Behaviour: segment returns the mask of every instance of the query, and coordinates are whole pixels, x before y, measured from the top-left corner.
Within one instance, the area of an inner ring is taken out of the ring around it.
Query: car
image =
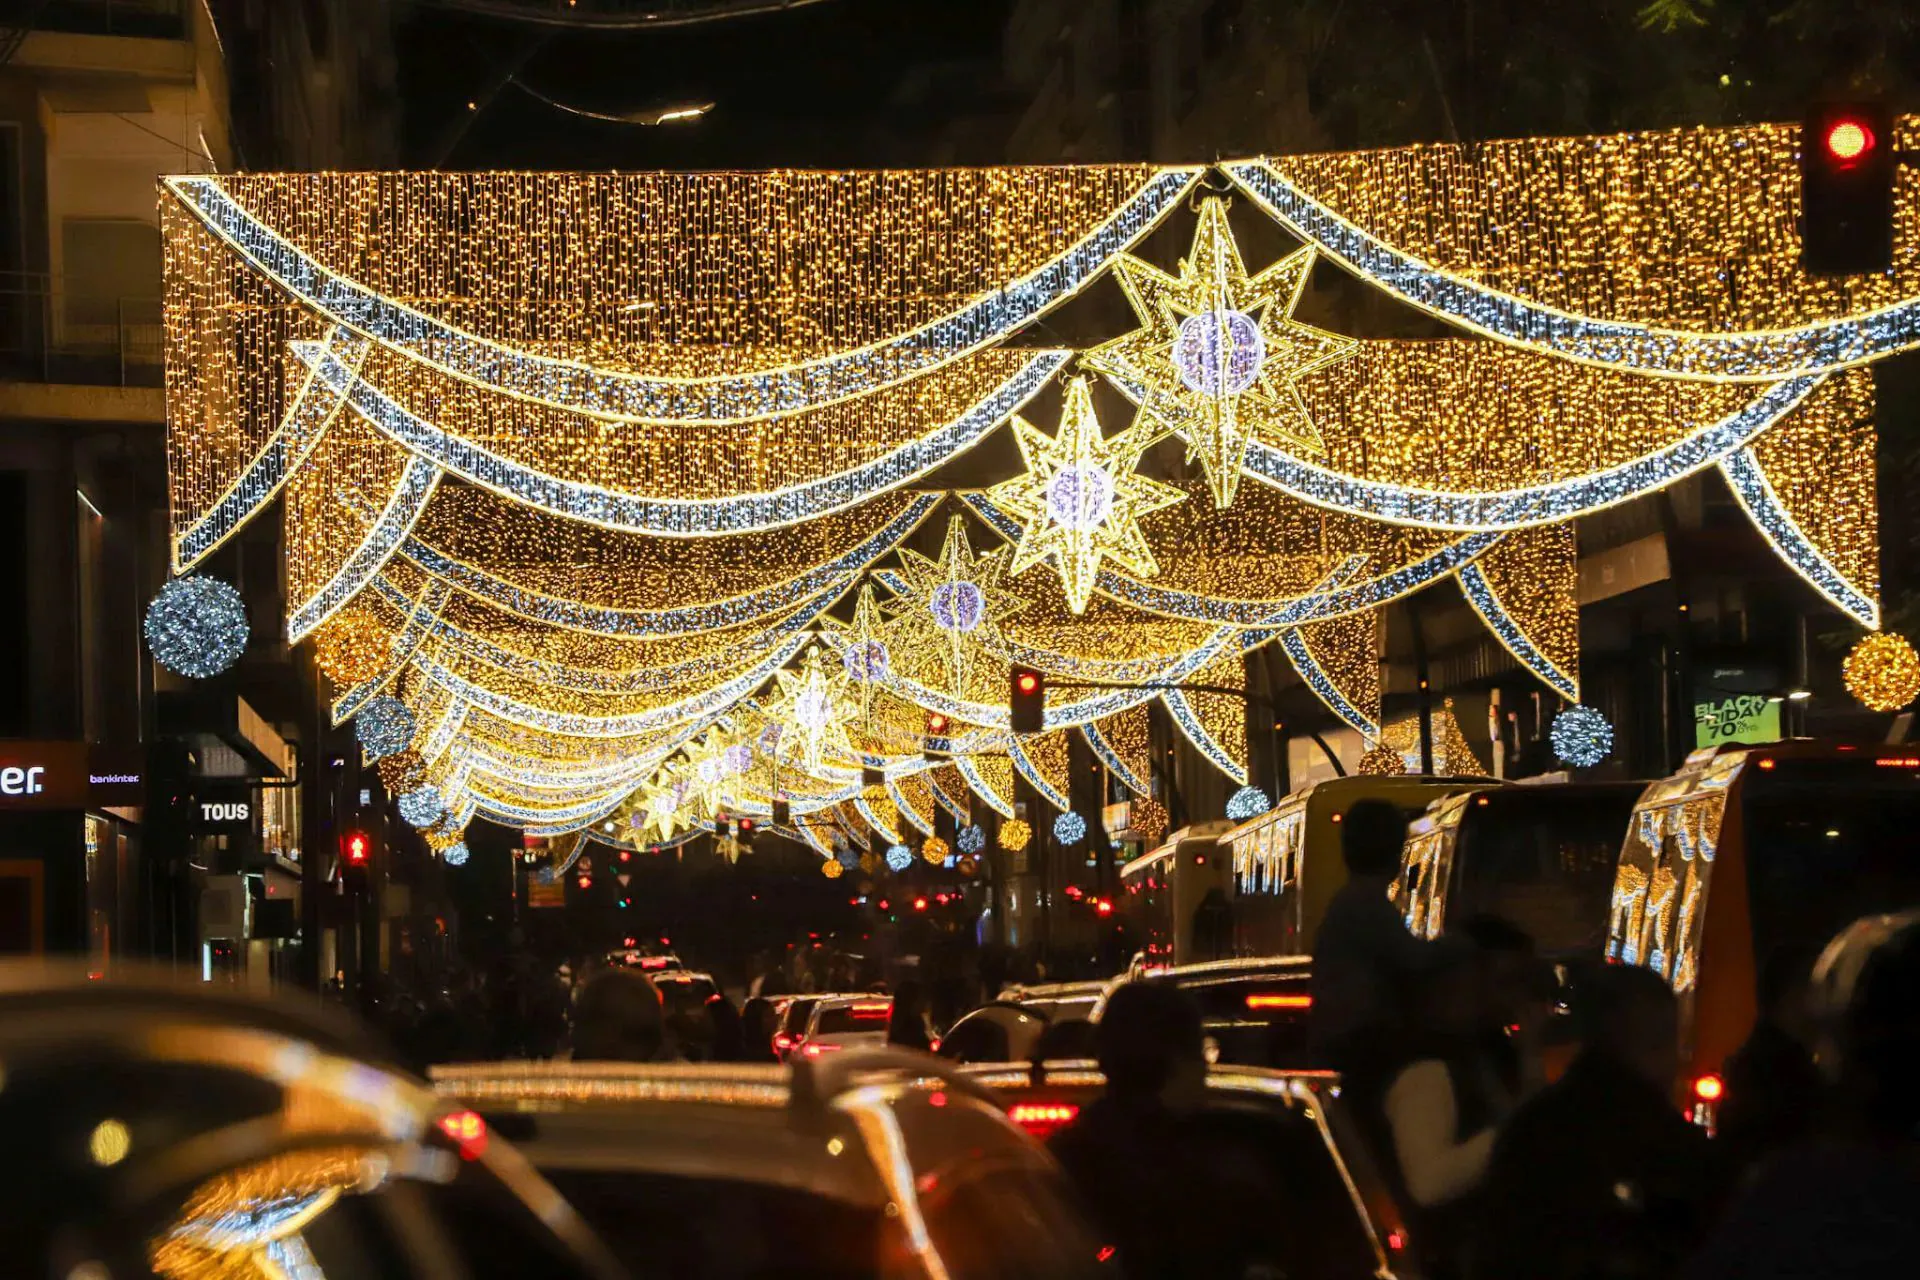
[[[884,994],[828,995],[812,1003],[804,1030],[789,1047],[789,1053],[813,1058],[859,1045],[884,1046],[892,1007],[892,996]]]
[[[1287,1190],[1285,1196],[1272,1203],[1265,1236],[1274,1252],[1261,1274],[1285,1275],[1296,1280],[1339,1280],[1410,1275],[1416,1263],[1405,1218],[1343,1105],[1338,1077],[1327,1071],[1280,1071],[1224,1064],[1209,1066],[1196,1121]],[[971,1079],[992,1089],[1015,1123],[1043,1141],[1072,1123],[1104,1090],[1104,1076],[1082,1062],[974,1065],[962,1069]],[[1153,1212],[1153,1171],[1142,1171],[1138,1202],[1126,1211]]]
[[[319,1005],[282,996],[269,1001],[121,962],[109,978],[77,967],[0,967],[0,1125],[9,1138],[0,1240],[12,1274],[74,1276],[378,1276],[390,1280],[495,1275],[495,1256],[543,1258],[538,1276],[619,1280],[628,1273],[552,1186],[476,1115],[395,1066],[355,1027]]]
[[[779,1012],[779,1020],[772,1039],[772,1047],[776,1058],[784,1061],[806,1029],[814,1004],[829,997],[825,994],[799,994],[775,998]]]
[[[585,1218],[636,1276],[720,1280],[753,1276],[1010,1278],[1020,1280],[1103,1275],[1098,1240],[1077,1209],[1058,1166],[1006,1114],[997,1095],[926,1055],[881,1048],[775,1065],[495,1063],[447,1067],[433,1073],[445,1105],[471,1109],[495,1132],[504,1133]],[[544,1275],[538,1256],[496,1258],[496,1275]]]
[[[935,1046],[939,1055],[962,1063],[1024,1061],[1037,1056],[1061,1059],[1092,1057],[1091,1018],[1109,984],[1095,981],[1007,988],[998,999],[977,1007],[955,1022]]]
[[[684,969],[646,973],[660,993],[669,1014],[700,1009],[719,992],[718,985],[710,974]]]
[[[635,968],[651,976],[664,972],[685,969],[684,963],[674,952],[655,953],[635,948],[628,948],[608,953],[604,960],[609,966]]]
[[[1227,960],[1164,968],[1135,968],[1124,980],[1175,986],[1195,1001],[1202,1015],[1210,1061],[1272,1068],[1311,1069],[1326,1065],[1314,1059],[1307,1046],[1307,1022],[1312,1008],[1310,956],[1271,956]],[[1096,1022],[1105,999],[1092,1015]]]

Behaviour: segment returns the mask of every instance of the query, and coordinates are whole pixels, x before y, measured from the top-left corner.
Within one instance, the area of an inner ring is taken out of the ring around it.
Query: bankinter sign
[[[41,810],[77,810],[87,807],[90,792],[88,746],[80,742],[8,740],[0,742],[0,811]]]

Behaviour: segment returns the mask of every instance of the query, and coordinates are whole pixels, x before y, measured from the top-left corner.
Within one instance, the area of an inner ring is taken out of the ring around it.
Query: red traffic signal
[[[347,865],[358,867],[365,866],[369,857],[370,845],[368,837],[362,832],[348,832],[342,839],[341,844],[342,859]]]
[[[1014,667],[1010,674],[1009,705],[1009,725],[1013,732],[1021,734],[1038,733],[1044,729],[1045,683],[1041,672],[1027,667]]]
[[[926,732],[928,737],[946,737],[950,729],[951,721],[946,714],[936,711],[932,711],[927,714],[926,721]]]
[[[1800,150],[1803,268],[1815,276],[1866,274],[1890,269],[1893,253],[1893,185],[1897,158],[1891,149],[1891,117],[1881,106],[1863,103],[1816,104],[1803,119]]]

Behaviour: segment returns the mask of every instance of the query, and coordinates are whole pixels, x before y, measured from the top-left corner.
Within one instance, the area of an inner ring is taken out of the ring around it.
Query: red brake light
[[[1069,1103],[1015,1103],[1009,1110],[1008,1115],[1013,1122],[1032,1133],[1043,1134],[1068,1123],[1076,1118],[1080,1109],[1078,1105]]]
[[[928,900],[923,897],[919,897],[914,900],[913,906],[915,911],[926,911],[928,904]]]
[[[488,1140],[488,1131],[484,1119],[478,1114],[469,1109],[444,1115],[439,1121],[439,1127],[445,1136],[455,1143],[463,1159],[471,1161],[480,1158],[485,1152]]]
[[[1311,994],[1297,993],[1258,992],[1247,995],[1245,1001],[1246,1008],[1250,1010],[1303,1010],[1312,1008]]]
[[[1389,1249],[1396,1252],[1404,1250],[1406,1246],[1406,1238],[1403,1232],[1398,1229],[1393,1229],[1388,1232],[1386,1240]]]
[[[642,969],[661,969],[666,967],[669,962],[667,957],[649,956],[640,958],[639,965]]]
[[[773,1036],[772,1045],[776,1050],[783,1051],[791,1048],[794,1042],[793,1037],[784,1033]]]
[[[816,1058],[826,1053],[838,1051],[841,1046],[832,1043],[812,1042],[806,1044],[802,1050],[803,1055],[809,1058]]]
[[[1776,766],[1776,761],[1770,758],[1764,758],[1758,761],[1758,767],[1763,770],[1773,770]]]
[[[1920,767],[1920,757],[1902,756],[1904,757],[1877,757],[1874,763],[1880,767]]]
[[[1843,118],[1830,123],[1823,139],[1828,156],[1844,165],[1850,165],[1860,160],[1875,146],[1876,140],[1872,129],[1864,122],[1848,118]]]
[[[860,1002],[850,1006],[853,1018],[864,1020],[885,1019],[890,1016],[891,1006],[890,1001]]]
[[[1693,1086],[1694,1095],[1699,1101],[1711,1103],[1719,1101],[1724,1093],[1724,1081],[1718,1074],[1708,1073],[1695,1079]]]

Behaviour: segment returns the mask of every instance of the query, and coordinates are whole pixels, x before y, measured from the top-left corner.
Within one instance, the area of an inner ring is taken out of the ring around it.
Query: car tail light
[[[1721,1076],[1715,1073],[1709,1073],[1697,1077],[1693,1083],[1693,1094],[1698,1101],[1706,1103],[1716,1103],[1722,1099],[1724,1092],[1724,1082]]]
[[[1008,1109],[1009,1118],[1022,1128],[1037,1135],[1044,1135],[1074,1120],[1080,1111],[1079,1105],[1068,1103],[1017,1103]]]
[[[668,965],[669,961],[667,957],[649,956],[639,958],[639,967],[643,969],[663,969]]]
[[[1303,1010],[1310,1009],[1312,1005],[1312,996],[1306,993],[1257,992],[1248,994],[1244,1000],[1247,1010],[1263,1011],[1282,1010]]]
[[[772,1044],[775,1051],[784,1053],[794,1045],[794,1038],[784,1033],[773,1036]]]
[[[488,1141],[488,1131],[484,1118],[470,1109],[446,1114],[437,1122],[444,1135],[455,1144],[462,1158],[469,1161],[479,1159],[485,1152]]]
[[[1901,767],[1920,767],[1920,757],[1907,756],[1899,757],[1880,757],[1875,759],[1875,764],[1880,767],[1896,768]]]
[[[1404,1233],[1397,1228],[1389,1231],[1386,1237],[1386,1243],[1390,1251],[1399,1252],[1406,1248],[1406,1238]]]
[[[801,1051],[805,1057],[816,1058],[826,1053],[837,1051],[841,1046],[830,1043],[813,1042],[805,1044]]]
[[[860,1020],[884,1020],[890,1016],[891,1006],[890,1001],[859,1002],[851,1006],[851,1013],[854,1018]]]

